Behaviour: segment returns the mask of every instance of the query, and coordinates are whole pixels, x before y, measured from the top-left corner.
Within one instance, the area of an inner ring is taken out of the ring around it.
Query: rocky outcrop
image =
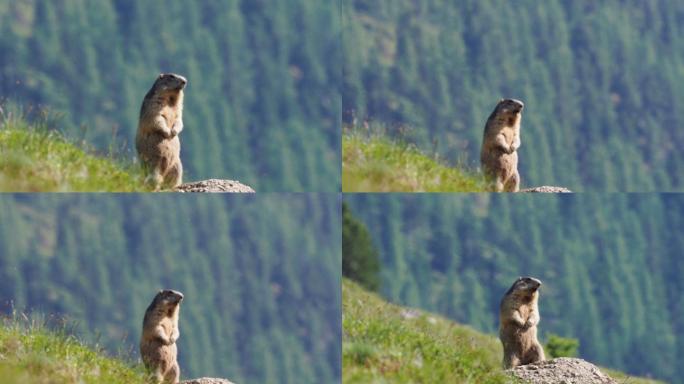
[[[520,190],[519,192],[536,193],[572,193],[572,191],[568,189],[563,187],[551,186],[542,186],[538,187],[530,188]]]
[[[201,181],[186,183],[183,184],[174,189],[175,192],[184,192],[207,193],[255,193],[254,189],[249,186],[243,184],[238,181],[217,179],[210,179]]]
[[[569,384],[617,384],[618,382],[603,373],[594,365],[584,360],[575,358],[558,358],[550,360],[544,361],[538,363],[520,366],[508,371],[514,376],[530,384],[556,384],[560,383]]]
[[[230,381],[225,379],[213,378],[198,378],[200,379],[195,379],[183,381],[180,382],[180,384],[235,384]]]

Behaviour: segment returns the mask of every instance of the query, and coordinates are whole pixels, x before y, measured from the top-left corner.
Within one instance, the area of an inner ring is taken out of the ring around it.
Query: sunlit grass
[[[502,348],[497,337],[485,334],[437,315],[388,303],[377,295],[370,293],[351,281],[343,279],[342,291],[343,301],[343,383],[517,383],[516,379],[506,375],[501,367]],[[622,383],[631,384],[658,384],[658,381],[632,377],[616,371],[601,369]]]
[[[104,356],[104,351],[92,349],[65,332],[51,331],[39,322],[32,322],[4,319],[0,324],[0,377],[3,384],[119,384],[141,384],[148,383],[143,366]]]
[[[452,167],[433,157],[424,154],[414,146],[400,141],[390,139],[382,135],[368,135],[352,132],[343,134],[342,147],[343,160],[342,169],[342,186],[343,192],[483,192],[487,190],[487,184],[480,173],[458,167]]]
[[[135,164],[117,159],[95,155],[68,140],[61,133],[48,128],[47,122],[38,121],[34,123],[30,123],[22,117],[13,118],[2,115],[0,119],[0,191],[11,192],[83,192],[90,191],[115,192],[148,191],[144,184],[142,172]]]
[[[367,292],[354,283],[344,279],[342,288],[343,298],[343,383],[510,383],[515,381],[504,374],[500,366],[501,347],[497,339],[482,334],[468,327],[459,325],[436,315],[408,309],[387,303],[377,296]]]

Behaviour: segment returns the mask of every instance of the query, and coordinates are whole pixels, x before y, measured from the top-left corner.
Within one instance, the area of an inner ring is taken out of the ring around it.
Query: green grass
[[[86,346],[74,337],[48,331],[41,325],[30,325],[12,320],[5,320],[0,325],[0,376],[2,384],[139,384],[148,383],[143,367],[105,356],[101,351],[94,350]]]
[[[127,163],[111,158],[93,155],[87,150],[68,141],[64,136],[53,130],[47,129],[47,123],[30,124],[22,118],[3,118],[0,122],[0,192],[119,192],[150,191],[143,183],[144,178],[141,170],[131,162]]]
[[[464,192],[469,193],[494,192],[494,186],[486,180],[481,172],[462,165],[450,166],[438,157],[423,153],[414,145],[400,140],[392,139],[382,133],[375,133],[372,128],[367,133],[356,127],[343,129],[342,142],[342,192]],[[378,131],[383,132],[382,125]],[[530,190],[520,190],[524,192],[530,192]]]
[[[342,186],[343,192],[487,192],[487,184],[482,175],[476,172],[462,169],[458,167],[449,167],[439,160],[420,152],[415,146],[386,138],[381,135],[366,135],[357,132],[343,133],[342,146],[343,159],[342,170]]]
[[[342,291],[343,301],[343,383],[516,383],[516,380],[506,375],[501,368],[502,350],[498,339],[434,314],[406,308],[388,303],[376,295],[370,293],[351,281],[343,279]],[[660,382],[629,377],[621,373],[605,370],[622,383],[639,384],[655,384]]]

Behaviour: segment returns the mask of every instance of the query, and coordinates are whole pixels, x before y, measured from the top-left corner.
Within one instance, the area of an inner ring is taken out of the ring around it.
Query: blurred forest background
[[[211,178],[229,178],[239,180],[261,191],[339,191],[341,74],[340,7],[334,2],[307,0],[268,1],[258,0],[207,0],[199,2],[180,1],[97,0],[17,1],[0,0],[0,101],[16,104],[25,109],[45,107],[63,116],[59,125],[70,137],[85,140],[104,152],[126,149],[124,156],[135,157],[134,139],[141,101],[160,72],[175,72],[188,77],[184,115],[185,129],[181,135],[183,162],[187,181]]]
[[[684,64],[684,3],[676,0],[645,1],[533,0],[471,0],[455,1],[433,0],[343,0],[343,124],[363,127],[366,121],[382,126],[392,135],[416,144],[426,152],[434,152],[452,162],[478,168],[480,147],[485,121],[501,97],[521,98],[526,104],[522,125],[522,146],[519,152],[522,181],[525,186],[560,185],[578,191],[684,191],[684,158],[680,149],[684,143]]]
[[[187,196],[181,199],[168,196],[122,196],[103,199],[97,196],[72,194],[68,196],[27,195],[0,195],[0,314],[26,311],[46,316],[65,317],[70,328],[75,322],[77,334],[90,342],[97,342],[115,355],[121,351],[125,357],[139,358],[138,345],[144,312],[158,290],[164,288],[178,289],[185,294],[180,317],[179,359],[183,378],[205,376],[226,377],[241,383],[338,383],[341,376],[340,218],[339,197],[322,195],[261,196],[257,197]]]
[[[377,195],[346,195],[347,211],[366,226],[372,238],[371,256],[376,246],[381,262],[381,293],[392,301],[437,312],[491,334],[497,334],[499,301],[517,276],[536,276],[544,282],[540,298],[540,336],[545,342],[548,332],[580,340],[579,356],[595,363],[643,376],[649,376],[682,383],[681,368],[684,364],[684,260],[680,251],[684,248],[684,239],[677,228],[684,228],[684,196],[674,194],[546,195]],[[345,247],[343,259],[348,257]]]

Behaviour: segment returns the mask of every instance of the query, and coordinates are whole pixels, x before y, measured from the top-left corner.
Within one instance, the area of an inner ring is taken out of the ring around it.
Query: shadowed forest
[[[340,183],[340,107],[341,57],[339,4],[301,0],[269,1],[210,0],[191,4],[178,0],[168,1],[104,0],[14,1],[0,0],[0,101],[28,109],[47,108],[61,117],[58,127],[75,140],[84,140],[104,153],[114,151],[127,158],[135,157],[134,141],[141,101],[160,72],[174,72],[187,76],[189,83],[185,95],[184,130],[181,135],[183,162],[187,181],[215,178],[240,180],[260,191],[338,191]]]
[[[365,125],[417,145],[425,152],[434,153],[454,164],[477,168],[484,124],[500,98],[519,98],[526,104],[522,122],[522,147],[518,150],[523,186],[558,185],[577,191],[684,191],[684,157],[679,149],[684,145],[684,87],[680,86],[684,73],[684,3],[674,0],[650,1],[581,1],[571,0],[535,1],[469,0],[452,2],[437,0],[343,0],[343,124],[363,129]]]
[[[539,326],[540,338],[544,341],[548,333],[580,339],[579,356],[597,364],[641,376],[658,378],[681,384],[681,376],[676,367],[682,366],[684,351],[684,308],[682,275],[684,267],[681,251],[684,241],[675,228],[683,228],[684,198],[670,194],[614,195],[579,194],[558,196],[526,195],[345,195],[349,209],[368,229],[381,261],[381,293],[393,302],[436,312],[485,332],[497,334],[499,300],[518,276],[535,276],[543,281],[539,305],[542,320]]]
[[[257,197],[189,196],[183,199],[166,196],[123,196],[104,199],[91,195],[65,196],[6,195],[0,198],[0,314],[7,315],[14,311],[65,319],[85,340],[102,345],[112,354],[123,353],[124,357],[138,360],[138,345],[144,312],[159,289],[172,288],[185,293],[180,315],[179,361],[183,378],[206,376],[226,377],[237,382],[280,383],[330,383],[339,381],[341,376],[339,341],[341,337],[340,290],[340,225],[339,198],[335,196],[265,196]]]

